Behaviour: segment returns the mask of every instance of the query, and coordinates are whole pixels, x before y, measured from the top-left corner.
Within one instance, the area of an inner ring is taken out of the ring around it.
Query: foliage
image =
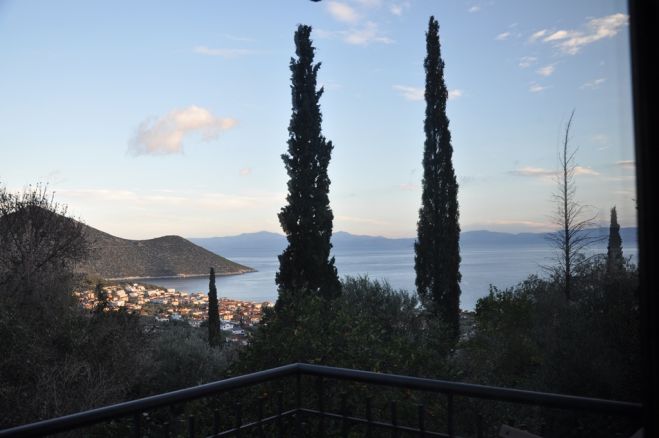
[[[438,22],[431,16],[426,36],[427,46],[427,56],[424,63],[426,74],[426,115],[424,124],[425,136],[423,164],[424,170],[422,200],[417,227],[418,238],[415,244],[415,264],[417,293],[426,307],[446,323],[453,338],[457,341],[459,333],[460,266],[459,240],[460,228],[457,195],[458,187],[452,163],[452,149],[449,121],[446,115],[446,104],[448,97],[448,91],[444,81],[444,63],[441,57]]]
[[[387,284],[361,277],[355,278],[348,277],[343,281],[342,296],[330,302],[311,294],[298,302],[293,310],[284,314],[272,311],[266,313],[249,346],[241,355],[236,370],[245,372],[264,369],[294,362],[302,362],[383,372],[394,372],[413,375],[446,376],[442,358],[448,349],[447,340],[435,334],[434,327],[440,333],[445,332],[434,326],[434,318],[427,318],[422,313],[415,298],[402,291],[395,291]]]
[[[313,64],[314,48],[310,39],[311,27],[300,25],[295,33],[296,59],[291,59],[290,65],[292,86],[292,114],[289,127],[288,152],[282,156],[289,178],[287,202],[279,214],[279,221],[288,240],[288,246],[279,257],[280,268],[275,278],[280,291],[278,309],[295,305],[296,295],[309,293],[330,299],[340,295],[340,284],[334,264],[334,257],[330,258],[333,215],[328,198],[330,182],[327,172],[333,146],[321,133],[322,114],[318,103],[324,89],[316,90],[317,74],[321,63]]]
[[[616,208],[615,206],[611,209],[610,218],[610,226],[607,250],[607,274],[613,276],[621,272],[624,268],[625,261],[623,256],[622,241],[620,234],[620,226],[617,221],[617,215]]]
[[[211,347],[221,345],[222,339],[219,324],[219,308],[217,296],[217,291],[215,283],[215,273],[214,268],[210,267],[209,286],[209,292],[208,296],[209,300],[208,305],[208,342]]]

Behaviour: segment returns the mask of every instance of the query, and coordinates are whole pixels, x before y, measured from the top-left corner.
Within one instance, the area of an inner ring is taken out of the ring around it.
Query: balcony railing
[[[395,437],[400,436],[452,437],[463,436],[463,431],[456,432],[456,417],[463,414],[464,406],[456,407],[456,399],[482,400],[556,409],[573,413],[597,414],[607,418],[626,419],[627,426],[635,429],[640,427],[641,404],[504,388],[305,364],[291,364],[284,366],[211,383],[16,427],[0,431],[0,437],[32,437],[91,428],[91,432],[80,432],[81,436],[124,435],[129,433],[136,437],[147,436],[281,436],[382,436],[385,431]],[[348,399],[355,400],[366,387],[376,388],[375,394],[379,400],[388,388],[421,393],[436,401],[432,407],[416,403],[411,409],[409,398],[399,405],[395,400],[387,400],[386,414],[375,417],[373,396],[364,396],[362,406],[349,405]],[[217,398],[231,392],[252,390],[259,385],[271,385],[267,390],[276,389],[272,395],[252,395],[256,400],[245,417],[241,401],[232,401],[231,413]],[[210,399],[195,415],[186,415],[184,431],[176,430],[181,421],[172,420],[173,407],[202,399]],[[483,417],[477,413],[472,418],[471,431],[466,435],[482,437],[489,426],[483,424]],[[148,417],[148,412],[169,407],[170,416],[168,420]],[[351,392],[336,392],[339,382],[354,385]],[[332,406],[332,395],[337,395],[340,400],[338,408]],[[430,423],[443,425],[443,430],[430,430]],[[405,425],[398,410],[404,403]],[[232,424],[226,427],[228,419]]]

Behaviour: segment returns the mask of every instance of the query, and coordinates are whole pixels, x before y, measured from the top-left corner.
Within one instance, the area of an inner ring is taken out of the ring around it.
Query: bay
[[[513,286],[533,274],[544,276],[546,271],[541,267],[552,265],[556,251],[546,245],[515,245],[503,246],[483,245],[462,247],[461,252],[462,260],[460,268],[462,274],[461,291],[461,308],[465,310],[473,310],[478,299],[488,294],[489,286],[493,285],[501,289]],[[338,272],[341,277],[367,275],[372,279],[388,281],[393,288],[406,290],[412,293],[415,289],[414,252],[412,248],[403,250],[399,249],[383,250],[348,250],[336,251],[334,255]],[[255,250],[246,255],[244,251],[235,256],[228,253],[222,255],[238,263],[255,268],[257,272],[238,275],[217,277],[218,296],[258,302],[276,301],[277,295],[275,276],[279,266],[277,253],[265,252]],[[187,277],[185,278],[155,278],[144,280],[144,282],[188,292],[208,292],[208,277]],[[625,256],[632,256],[632,261],[636,260],[637,248],[625,248]],[[591,249],[588,255],[606,253],[606,247],[601,246]]]

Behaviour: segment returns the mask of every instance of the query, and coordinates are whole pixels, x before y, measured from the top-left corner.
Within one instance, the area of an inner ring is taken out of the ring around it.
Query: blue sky
[[[167,2],[163,1],[0,1],[0,182],[13,191],[44,181],[70,212],[90,225],[125,238],[147,238],[170,233],[191,237],[228,235],[263,230],[280,232],[276,214],[285,203],[287,177],[280,156],[285,150],[290,112],[290,57],[294,54],[293,33],[299,23],[312,25],[317,61],[322,62],[318,80],[326,89],[321,101],[324,135],[336,145],[329,170],[335,230],[395,237],[414,236],[421,195],[425,34],[430,14],[439,20],[446,81],[451,96],[448,107],[463,230],[538,231],[551,230],[558,146],[569,113],[576,109],[571,142],[577,148],[577,199],[599,213],[601,223],[607,225],[609,208],[616,204],[622,225],[635,226],[633,146],[627,13],[625,1],[471,1],[351,0],[312,2],[304,0]]]

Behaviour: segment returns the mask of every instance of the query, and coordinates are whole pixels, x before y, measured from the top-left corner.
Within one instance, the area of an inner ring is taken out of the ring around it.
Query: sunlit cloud
[[[580,86],[581,89],[597,89],[607,80],[604,78],[599,78],[594,80],[587,82]]]
[[[230,59],[253,54],[257,52],[249,49],[233,48],[211,48],[204,46],[198,46],[193,49],[194,53],[202,55],[209,56],[221,57],[226,59]]]
[[[449,90],[448,95],[448,99],[451,100],[456,99],[462,96],[463,95],[463,91],[460,89],[452,89],[454,90]]]
[[[239,171],[240,176],[247,176],[252,174],[252,169],[249,167],[244,167],[246,168],[241,168]]]
[[[548,77],[549,76],[553,74],[555,70],[555,66],[552,64],[540,68],[536,70],[536,73],[542,76]]]
[[[129,145],[129,151],[136,155],[159,155],[183,153],[183,140],[187,135],[196,134],[201,136],[202,141],[210,141],[218,138],[221,132],[229,129],[237,125],[237,120],[230,118],[222,118],[214,116],[209,110],[196,106],[191,106],[185,109],[172,111],[164,116],[156,119],[149,119],[142,122],[137,129]]]
[[[502,41],[508,39],[511,35],[511,33],[509,32],[504,32],[499,34],[498,34],[495,39],[499,41]]]
[[[533,65],[537,62],[537,58],[535,57],[529,56],[525,56],[521,58],[520,59],[518,66],[521,68],[528,68]]]
[[[532,177],[554,177],[558,173],[554,170],[550,170],[542,168],[530,166],[524,166],[509,172],[512,174],[517,176]]]
[[[355,27],[349,30],[333,31],[327,31],[319,28],[316,33],[320,38],[339,38],[348,44],[355,45],[367,46],[373,43],[390,44],[394,42],[394,40],[381,33],[377,24],[369,21],[359,27]]]
[[[551,33],[544,29],[533,34],[529,40],[531,43],[542,38],[543,42],[552,44],[562,52],[567,54],[574,55],[580,52],[581,48],[606,38],[611,38],[617,35],[623,27],[627,26],[629,17],[621,12],[607,16],[588,20],[581,30],[567,30],[563,29],[551,32]]]
[[[394,85],[393,88],[395,90],[402,96],[407,100],[412,101],[420,101],[424,99],[424,89],[419,87],[415,87],[402,85]]]
[[[402,16],[406,9],[409,9],[411,5],[409,1],[405,1],[405,2],[398,3],[394,3],[390,6],[389,11],[394,15],[398,16]]]
[[[579,166],[575,166],[574,171],[574,175],[579,176],[579,175],[586,176],[598,176],[601,174],[589,167]]]
[[[635,161],[631,160],[624,160],[616,162],[616,165],[626,170],[635,170]]]
[[[531,83],[531,84],[529,87],[529,91],[534,93],[538,93],[543,91],[547,89],[548,88],[547,86],[543,86],[539,84],[535,83]]]
[[[475,6],[471,6],[468,10],[469,13],[476,13],[481,11],[481,7],[478,5],[473,5]]]
[[[368,8],[376,8],[381,6],[383,2],[383,0],[354,0],[363,7]]]
[[[339,21],[347,23],[355,23],[359,20],[359,16],[355,10],[347,4],[335,1],[331,1],[327,3],[326,9],[333,18]]]
[[[544,30],[540,30],[532,34],[529,38],[529,42],[534,42],[544,37],[548,32],[546,29],[542,29]]]

